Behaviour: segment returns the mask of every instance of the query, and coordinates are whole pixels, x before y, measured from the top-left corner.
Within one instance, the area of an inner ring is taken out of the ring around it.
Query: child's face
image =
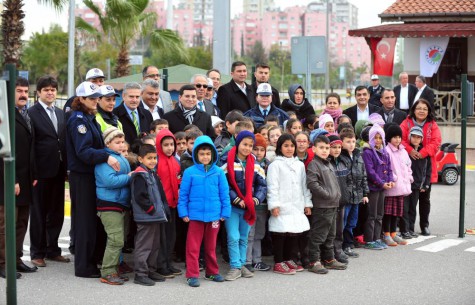
[[[278,122],[274,121],[269,121],[265,124],[268,125],[270,127],[274,126],[278,127],[278,125],[279,127]]]
[[[353,152],[356,146],[356,139],[355,137],[349,138],[346,137],[342,139],[342,148],[346,150],[351,153],[352,152]]]
[[[417,135],[411,135],[410,139],[410,143],[415,146],[419,146],[420,145],[422,141],[422,137]]]
[[[129,154],[127,149],[125,148],[124,149],[121,151],[121,155],[124,157],[128,157],[128,153]],[[125,147],[125,144],[124,146]]]
[[[169,157],[172,156],[175,150],[175,141],[171,138],[166,138],[162,140],[161,145],[163,151],[165,155]]]
[[[342,117],[339,121],[339,123],[340,125],[344,123],[346,123],[350,124],[350,119],[346,117]]]
[[[155,153],[149,153],[142,157],[138,157],[139,162],[149,169],[152,170],[154,169],[157,164],[157,154]]]
[[[270,145],[274,146],[275,148],[278,139],[281,135],[281,131],[278,129],[276,129],[269,132],[269,139]]]
[[[220,123],[215,127],[214,128],[215,132],[217,136],[220,135],[223,128],[223,124],[221,123]]]
[[[252,138],[244,138],[240,143],[237,149],[239,159],[244,160],[246,159],[249,154],[251,154],[253,147],[254,142]]]
[[[290,140],[286,140],[283,144],[282,142],[281,151],[283,156],[288,158],[292,158],[294,155],[295,149],[295,145]]]
[[[155,144],[155,139],[146,139],[142,142],[145,144],[148,144],[154,146],[155,146],[156,142]]]
[[[383,144],[383,140],[380,134],[378,132],[375,136],[374,140],[375,146],[376,149],[380,149],[381,148]]]
[[[263,128],[260,132],[261,135],[265,138],[267,145],[269,144],[268,131],[268,129],[267,128]]]
[[[329,133],[333,133],[335,131],[334,128],[334,123],[332,122],[327,122],[324,127],[324,129],[328,131]]]
[[[156,134],[159,133],[160,130],[165,129],[169,129],[169,128],[168,124],[160,124],[156,126],[154,131]]]
[[[323,159],[327,159],[329,155],[330,151],[330,145],[323,142],[320,142],[316,144],[318,145],[313,146],[313,150],[315,154],[319,157]]]
[[[211,149],[205,148],[203,149],[199,149],[197,155],[198,160],[201,164],[205,165],[209,165],[211,163],[212,159],[212,153]]]
[[[235,121],[235,122],[231,124],[232,123],[227,122],[225,123],[226,125],[227,130],[231,135],[235,134],[235,129],[236,125],[240,122],[239,121]]]
[[[186,141],[187,150],[191,152],[193,150],[195,139],[190,139]]]
[[[335,158],[336,158],[341,154],[341,150],[342,148],[340,144],[335,144],[331,146],[330,147],[330,155]]]
[[[261,146],[255,146],[253,149],[253,153],[256,157],[257,160],[260,161],[263,159],[264,159],[266,152],[265,148]]]
[[[390,142],[393,146],[398,147],[402,140],[400,136],[395,136],[391,138]]]
[[[186,150],[187,146],[186,140],[185,138],[181,138],[176,140],[177,148],[177,154],[180,155]]]
[[[125,146],[125,138],[123,137],[116,137],[112,139],[107,145],[108,148],[115,152],[120,153],[124,150]]]
[[[302,131],[302,124],[299,122],[294,122],[290,128],[290,132],[293,136],[294,135],[298,132]]]
[[[297,148],[296,146],[297,152],[301,153],[306,152],[309,147],[309,142],[307,136],[303,134],[301,134],[296,137]]]

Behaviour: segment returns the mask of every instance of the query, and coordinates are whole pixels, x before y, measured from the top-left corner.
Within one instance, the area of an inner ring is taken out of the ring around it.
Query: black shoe
[[[409,231],[409,233],[412,237],[413,238],[417,238],[419,235],[413,231]]]
[[[404,239],[411,239],[414,237],[408,232],[403,232],[402,234],[401,232],[401,237]]]
[[[161,269],[157,271],[158,274],[166,278],[174,278],[174,274],[169,270],[167,269]]]
[[[429,236],[431,234],[429,229],[427,228],[429,227],[425,227],[421,229],[421,235],[425,236]]]
[[[155,272],[149,272],[149,276],[148,277],[154,281],[157,282],[163,282],[167,279],[166,278],[159,274]]]
[[[348,259],[342,256],[338,256],[340,257],[335,257],[336,260],[341,263],[345,265],[348,265],[349,262]]]
[[[247,264],[243,266],[248,269],[250,272],[254,272],[255,270],[252,264]]]
[[[0,268],[0,277],[2,278],[6,278],[6,273],[4,269],[2,268]],[[22,277],[21,273],[18,273],[17,271],[16,275],[16,279],[20,279]]]
[[[19,272],[30,273],[35,272],[39,269],[35,266],[31,267],[27,265],[22,261],[21,260],[18,264],[17,262],[17,271]]]
[[[146,276],[137,276],[137,274],[134,278],[134,283],[137,284],[147,286],[153,286],[155,285],[155,281],[150,278]]]
[[[182,270],[179,269],[174,267],[175,266],[169,266],[168,269],[173,275],[181,275],[183,274]]]
[[[343,251],[348,257],[356,258],[359,257],[359,254],[355,252],[350,248],[352,247],[346,247],[348,248],[344,248]]]

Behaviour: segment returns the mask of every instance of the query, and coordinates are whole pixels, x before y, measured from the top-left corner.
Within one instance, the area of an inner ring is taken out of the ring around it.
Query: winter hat
[[[375,138],[376,134],[380,134],[383,140],[383,141],[382,145],[384,149],[385,143],[384,141],[385,137],[385,133],[382,127],[377,124],[376,124],[372,126],[369,131],[369,143],[372,148],[376,147],[375,146]]]
[[[211,116],[212,121],[212,125],[213,127],[217,127],[218,124],[223,123],[224,123],[224,121],[218,117],[216,116]]]
[[[398,136],[402,138],[402,130],[398,124],[394,123],[387,123],[389,124],[385,124],[384,129],[386,135],[385,137],[386,143],[389,143],[393,137],[394,137]]]
[[[119,129],[117,127],[111,126],[110,125],[103,133],[103,138],[106,145],[110,143],[115,137],[124,137],[124,133]]]
[[[327,136],[330,141],[330,146],[339,145],[337,144],[341,145],[342,143],[342,142],[339,136],[335,133],[330,133],[332,134],[328,134]]]
[[[418,126],[415,126],[411,128],[410,131],[409,135],[411,136],[412,135],[416,135],[421,137],[424,138],[423,132],[422,128]]]
[[[243,130],[238,134],[236,138],[235,143],[236,148],[239,147],[239,146],[241,142],[244,138],[248,138],[248,137],[252,138],[255,143],[256,140],[255,135],[251,132],[247,130]]]
[[[326,113],[319,117],[319,128],[324,129],[325,126],[327,122],[334,122],[333,119],[330,114],[326,114]]]
[[[258,147],[259,146],[265,148],[263,149],[267,149],[267,144],[265,139],[264,136],[258,133],[259,134],[255,134],[255,140],[254,147]]]
[[[385,122],[382,117],[379,113],[371,113],[373,114],[369,115],[368,120],[373,123],[373,125],[377,124],[378,125],[381,127],[383,127],[385,123]]]
[[[313,144],[316,138],[321,135],[327,135],[328,133],[328,131],[324,129],[320,128],[316,129],[315,129],[310,133],[310,137],[309,137],[312,144]]]

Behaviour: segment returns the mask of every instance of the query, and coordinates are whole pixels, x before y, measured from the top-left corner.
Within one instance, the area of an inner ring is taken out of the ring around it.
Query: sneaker
[[[243,266],[248,269],[250,272],[254,272],[255,271],[253,265],[251,264],[247,264]]]
[[[411,234],[408,232],[402,232],[401,235],[402,238],[405,239],[411,239],[413,238]]]
[[[346,247],[348,248],[344,248],[343,251],[348,257],[357,258],[359,257],[359,254],[355,252],[350,248],[352,247]]]
[[[348,265],[349,262],[347,257],[349,257],[345,255],[345,256],[340,255],[339,257],[335,257],[336,260],[340,263],[346,265]]]
[[[384,239],[384,243],[388,246],[389,246],[393,247],[398,245],[392,238],[391,236],[385,236]]]
[[[253,267],[254,267],[254,270],[261,271],[268,271],[272,268],[270,266],[263,262],[258,262],[260,263],[256,263]]]
[[[205,279],[208,280],[216,282],[224,282],[224,277],[219,274],[214,274],[216,275],[205,275]]]
[[[225,280],[228,281],[233,281],[241,277],[242,275],[241,269],[233,268],[231,268],[228,272],[226,276],[225,275]]]
[[[111,285],[122,285],[124,284],[124,280],[120,278],[118,274],[116,273],[112,274],[110,274],[104,277],[101,277],[100,279],[101,283],[105,283]]]
[[[242,277],[246,278],[250,278],[254,276],[254,274],[248,269],[244,266],[242,266],[241,271],[241,273]]]
[[[323,263],[324,267],[327,269],[341,270],[345,270],[347,267],[346,265],[340,262],[335,259],[331,259],[333,260],[324,260]]]
[[[155,284],[155,282],[153,280],[146,276],[139,276],[135,275],[134,279],[134,283],[137,284],[147,286],[154,286]]]
[[[409,234],[414,238],[420,237],[419,236],[419,235],[413,231],[409,231]]]
[[[393,237],[394,242],[395,242],[400,245],[407,245],[408,242],[404,239],[400,237],[397,235]]]
[[[156,272],[149,272],[149,276],[148,277],[154,281],[157,282],[163,282],[167,279],[165,277]]]
[[[169,270],[167,269],[161,269],[157,271],[158,274],[166,278],[174,278],[174,274]]]
[[[124,260],[123,262],[119,264],[119,272],[120,274],[124,274],[133,272],[133,270]]]
[[[197,278],[189,278],[188,277],[187,282],[190,287],[199,287],[200,285],[199,279]]]
[[[177,268],[174,268],[176,267],[170,265],[168,268],[168,269],[172,274],[176,276],[177,275],[182,275],[183,271]]]
[[[312,272],[319,274],[326,274],[328,273],[328,269],[327,269],[322,265],[320,261],[317,261],[313,263],[310,263],[310,268],[308,269],[311,273]]]
[[[289,268],[287,264],[284,262],[280,262],[282,263],[276,263],[273,268],[273,272],[275,273],[287,275],[291,275],[296,274],[296,271],[293,269]]]
[[[296,272],[300,272],[304,270],[305,269],[301,266],[296,264],[293,260],[291,260],[283,262],[291,269],[295,270]]]
[[[375,241],[376,242],[367,242],[364,247],[365,249],[376,250],[382,250],[384,249],[380,244]]]
[[[385,242],[384,242],[380,239],[376,240],[375,242],[380,245],[383,249],[387,249],[388,247]]]

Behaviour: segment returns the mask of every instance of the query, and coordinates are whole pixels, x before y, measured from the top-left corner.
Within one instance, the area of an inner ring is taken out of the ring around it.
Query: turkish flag
[[[394,54],[396,42],[397,38],[371,38],[370,43],[372,52],[374,56],[374,65],[373,73],[376,74],[386,76],[393,76],[393,70]]]

